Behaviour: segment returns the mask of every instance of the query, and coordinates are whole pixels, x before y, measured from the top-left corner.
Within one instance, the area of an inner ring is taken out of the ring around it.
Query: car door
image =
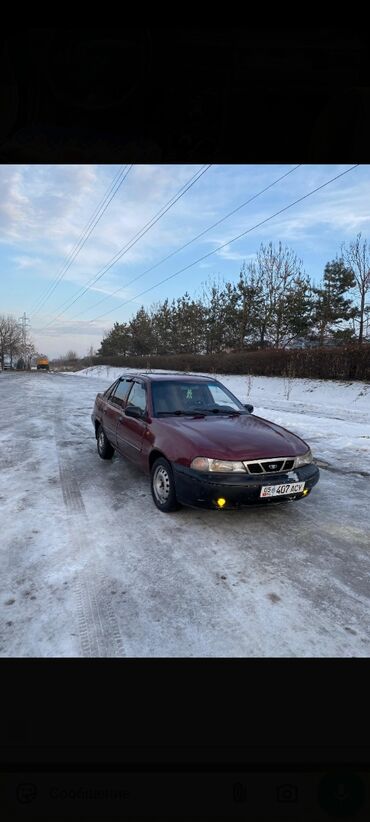
[[[107,400],[104,412],[103,421],[103,428],[105,433],[111,444],[115,447],[117,446],[117,436],[116,436],[118,420],[122,414],[125,400],[129,391],[132,386],[132,379],[121,378],[113,388]]]
[[[117,427],[117,446],[119,451],[131,461],[139,464],[143,464],[143,442],[148,429],[147,418],[147,394],[146,387],[143,382],[136,380],[133,383],[125,405],[125,410],[131,406],[137,406],[141,411],[144,418],[140,419],[127,416],[125,411],[119,417]]]

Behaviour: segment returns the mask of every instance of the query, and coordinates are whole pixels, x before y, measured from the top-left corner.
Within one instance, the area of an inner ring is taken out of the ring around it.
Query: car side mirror
[[[127,406],[125,410],[125,412],[126,416],[134,418],[143,418],[144,414],[143,410],[137,406]]]
[[[254,409],[254,406],[250,404],[244,404],[244,406],[249,412],[250,413],[252,414]]]

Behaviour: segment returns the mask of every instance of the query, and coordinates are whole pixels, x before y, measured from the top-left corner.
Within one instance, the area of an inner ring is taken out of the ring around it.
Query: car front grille
[[[294,458],[279,457],[281,458],[275,458],[259,460],[243,461],[243,463],[248,473],[253,474],[270,474],[279,473],[293,469],[294,465]]]

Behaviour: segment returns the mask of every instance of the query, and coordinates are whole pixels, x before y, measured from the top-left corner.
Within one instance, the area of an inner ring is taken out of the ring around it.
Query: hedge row
[[[205,372],[228,374],[245,374],[271,376],[285,376],[311,378],[370,381],[370,344],[343,346],[296,350],[276,349],[269,349],[211,355],[201,355],[183,354],[175,355],[117,356],[93,357],[80,362],[83,366],[104,364],[119,367],[137,368],[141,370],[158,369],[178,371]]]

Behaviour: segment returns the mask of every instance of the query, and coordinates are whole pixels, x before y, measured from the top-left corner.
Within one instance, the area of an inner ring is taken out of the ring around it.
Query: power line
[[[29,329],[29,319],[26,315],[25,311],[24,314],[19,319],[18,325],[21,331],[22,335],[22,357],[26,363],[28,358],[27,345],[27,336]]]
[[[54,284],[57,285],[64,275],[68,261],[70,266],[79,252],[86,234],[91,225],[91,224],[99,212],[127,167],[121,166],[119,171],[115,176],[112,182],[108,188],[103,198],[98,205],[83,230],[78,240],[72,250],[68,254],[62,267],[55,281],[48,286],[46,290],[37,301],[35,306],[31,311],[38,313],[40,309],[52,292]],[[123,180],[120,180],[117,191],[120,185]]]
[[[337,175],[299,198],[253,226],[210,252],[209,252],[181,269],[158,282],[152,286],[136,295],[128,300],[124,301],[114,308],[96,317],[89,321],[91,323],[107,315],[112,313],[118,309],[142,296],[162,284],[170,280],[207,258],[251,232],[280,214],[286,211],[298,203],[306,199],[310,196],[351,171],[358,167],[361,164],[356,164],[345,171]]]
[[[67,305],[63,302],[64,310],[51,320],[45,327],[46,328],[61,316],[95,284],[113,265],[133,247],[140,238],[146,234],[155,223],[183,196],[211,166],[211,163],[203,169],[192,176],[188,182],[182,186],[179,190],[150,220],[127,242],[101,270],[101,271],[90,280],[86,287],[80,289],[75,298]]]
[[[79,245],[90,225],[114,187],[121,174],[122,174],[125,167],[121,165],[120,169],[109,186],[103,198],[98,205],[81,233],[80,237],[73,248],[66,257],[64,265],[62,267],[61,271],[63,271],[65,266],[69,260],[77,250]],[[47,299],[48,293],[56,280],[54,280],[42,293],[31,310],[31,313],[36,312],[38,307],[42,302],[44,298]],[[60,276],[60,272],[59,272],[56,279]]]
[[[132,165],[127,170],[121,171],[110,186],[108,191],[90,219],[73,250],[69,254],[63,267],[56,279],[47,290],[45,297],[37,302],[35,314],[39,314],[41,308],[53,293],[80,252],[89,237],[118,191],[131,169]],[[104,201],[109,198],[103,207]]]
[[[70,267],[78,255],[106,210],[118,191],[124,181],[131,170],[132,165],[124,172],[119,172],[118,181],[116,177],[104,199],[98,208],[100,212],[95,220],[96,208],[93,216],[90,220],[87,227],[82,233],[80,239],[77,243],[72,252],[68,255],[66,263],[55,283],[49,288],[45,298],[38,307],[37,313],[39,313],[41,308],[52,294],[61,280],[62,280]],[[107,196],[109,196],[108,202],[102,207]],[[92,221],[94,221],[92,225],[90,225]],[[71,258],[69,262],[67,260]]]
[[[140,240],[183,195],[208,171],[212,164],[210,164],[193,176],[187,184],[183,185],[177,194],[173,196],[167,204],[160,209],[153,218],[140,229],[137,233],[112,259],[93,279],[83,290],[82,293],[77,296],[64,308],[62,312],[55,317],[40,330],[46,328],[62,316],[65,312],[69,308],[87,292],[109,269]]]
[[[172,257],[180,252],[230,217],[271,188],[279,182],[299,168],[303,164],[298,164],[276,180],[254,195],[237,207],[201,232],[179,248],[175,250],[146,270],[131,280],[123,286],[121,286],[113,292],[95,303],[94,306],[90,306],[86,309],[73,317],[72,320],[75,319],[103,302],[131,285]]]
[[[142,226],[139,230],[114,256],[86,285],[81,287],[75,294],[75,298],[70,301],[70,297],[59,306],[64,310],[53,319],[58,319],[61,315],[88,291],[126,252],[147,232],[143,229],[146,229],[148,225],[148,231],[183,195],[211,166],[209,165],[205,167],[201,167],[201,171],[198,170],[170,199],[147,223]]]
[[[19,325],[22,331],[22,340],[24,345],[25,345],[27,333],[29,326],[30,319],[26,316],[26,312],[24,312],[24,314],[19,319]]]

